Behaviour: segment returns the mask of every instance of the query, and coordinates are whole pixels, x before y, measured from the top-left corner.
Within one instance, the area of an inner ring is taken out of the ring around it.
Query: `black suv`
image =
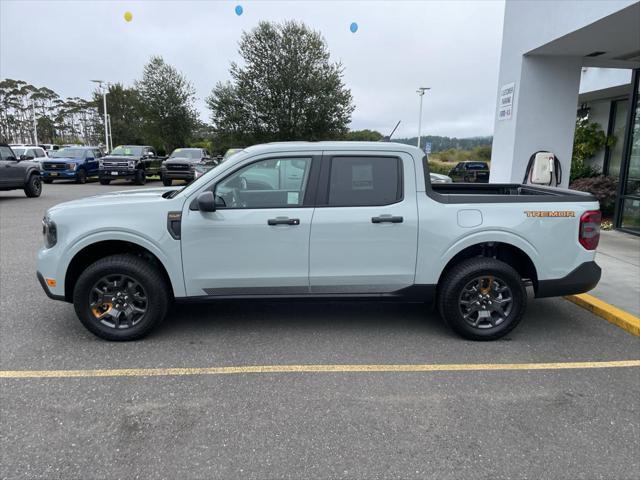
[[[42,190],[42,185],[38,163],[28,161],[24,155],[17,159],[15,154],[9,145],[5,143],[0,143],[0,191],[23,189],[27,197],[39,197]]]
[[[488,165],[486,162],[476,161],[466,161],[460,162],[447,174],[454,182],[477,183],[488,183],[490,170]]]
[[[188,183],[215,166],[218,162],[211,158],[207,150],[200,148],[177,148],[171,154],[162,164],[161,171],[161,177],[164,185],[168,186],[172,185],[173,180],[183,180]]]
[[[131,180],[138,185],[143,185],[146,181],[146,177],[160,174],[160,169],[163,158],[158,157],[153,147],[149,146],[129,145],[122,145],[116,147],[106,156],[100,159],[99,164],[99,180],[102,185],[107,185],[113,180],[121,178]]]

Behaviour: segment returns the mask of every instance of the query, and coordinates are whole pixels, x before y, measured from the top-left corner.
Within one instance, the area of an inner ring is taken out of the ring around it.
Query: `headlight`
[[[55,223],[47,217],[44,217],[42,222],[43,228],[44,243],[46,248],[50,248],[56,245],[57,241],[57,228]]]
[[[135,166],[135,161],[128,161],[128,167],[130,168],[134,168]]]
[[[71,164],[67,164],[67,168],[70,170],[76,170],[77,166],[77,164],[73,163],[69,163]]]

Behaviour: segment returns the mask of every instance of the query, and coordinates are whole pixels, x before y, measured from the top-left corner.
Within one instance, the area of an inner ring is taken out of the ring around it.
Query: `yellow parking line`
[[[568,300],[588,310],[604,319],[636,336],[640,336],[640,318],[632,314],[607,303],[589,294],[580,294],[564,297]]]
[[[101,369],[89,370],[30,370],[0,371],[0,378],[24,379],[29,378],[60,378],[121,377],[178,376],[211,375],[246,374],[281,373],[361,373],[384,372],[436,372],[459,371],[493,371],[538,370],[591,369],[634,367],[640,367],[640,360],[620,361],[537,363],[485,364],[421,364],[343,365],[338,364],[300,365],[230,366],[224,367],[168,368]]]

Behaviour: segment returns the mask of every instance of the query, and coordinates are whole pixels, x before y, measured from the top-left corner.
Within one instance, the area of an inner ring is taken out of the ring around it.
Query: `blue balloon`
[[[350,26],[350,30],[352,33],[356,33],[358,29],[358,24],[356,22],[352,22]]]
[[[235,13],[239,16],[241,16],[243,13],[243,7],[241,5],[237,5],[235,8]]]

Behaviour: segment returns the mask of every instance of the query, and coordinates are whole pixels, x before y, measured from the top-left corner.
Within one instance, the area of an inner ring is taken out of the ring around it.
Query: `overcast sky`
[[[421,85],[431,87],[424,100],[423,134],[445,135],[462,137],[492,134],[496,95],[504,6],[503,0],[451,1],[208,1],[118,1],[106,0],[58,1],[0,0],[0,78],[22,79],[37,86],[47,86],[62,96],[90,97],[92,89],[91,78],[130,85],[141,76],[142,67],[151,55],[159,55],[186,75],[196,89],[202,120],[210,120],[203,101],[217,81],[227,80],[230,60],[239,61],[237,46],[242,30],[249,30],[262,20],[279,21],[290,19],[301,20],[324,35],[334,60],[340,60],[345,66],[345,83],[352,91],[356,107],[352,120],[351,129],[372,128],[388,134],[398,120],[403,120],[395,136],[405,137],[417,135],[418,98],[414,90]],[[359,25],[356,34],[349,31],[352,21]],[[132,21],[126,22],[123,15],[128,11],[133,14]],[[235,13],[236,4],[244,7],[241,17]]]

